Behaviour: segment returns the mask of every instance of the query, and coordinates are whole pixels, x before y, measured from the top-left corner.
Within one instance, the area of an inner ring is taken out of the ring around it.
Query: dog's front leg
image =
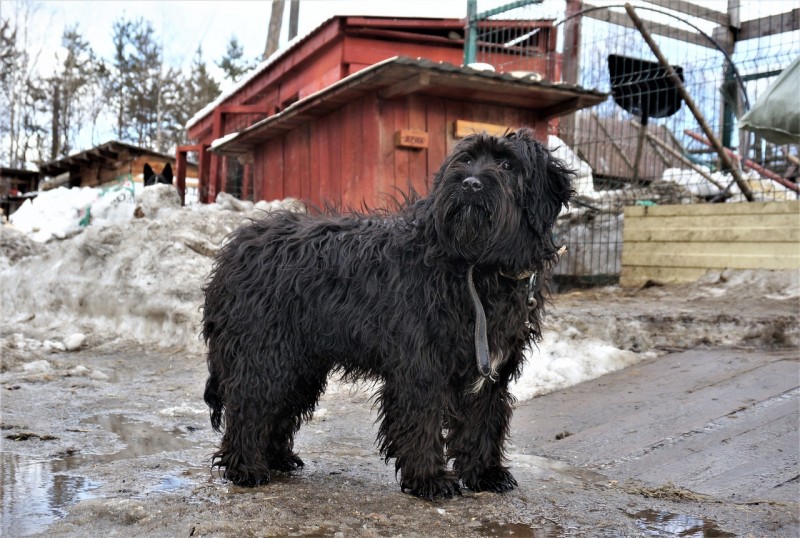
[[[378,437],[381,453],[386,459],[395,458],[396,472],[400,473],[402,491],[430,500],[438,498],[449,498],[460,493],[458,478],[446,469],[442,428],[441,389],[429,380],[411,376],[394,376],[385,380],[378,397],[381,421]]]
[[[483,491],[504,492],[512,490],[518,484],[505,465],[504,446],[509,434],[513,400],[508,388],[510,373],[501,371],[498,380],[493,382],[488,380],[481,384],[477,393],[460,386],[452,388],[454,401],[447,439],[448,459],[453,459],[453,468],[464,486],[473,491]]]

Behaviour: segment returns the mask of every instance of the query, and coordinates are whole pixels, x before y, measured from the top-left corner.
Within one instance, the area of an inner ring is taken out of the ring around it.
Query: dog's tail
[[[221,395],[221,391],[219,373],[211,368],[209,377],[206,383],[204,395],[204,400],[211,410],[211,425],[215,431],[221,431],[224,406],[223,400]]]

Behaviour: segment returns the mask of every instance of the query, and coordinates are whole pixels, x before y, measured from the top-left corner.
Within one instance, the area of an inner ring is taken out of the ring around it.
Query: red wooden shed
[[[549,119],[605,100],[605,93],[551,82],[561,78],[555,48],[555,31],[551,21],[507,21],[519,32],[522,27],[528,43],[515,43],[526,50],[526,56],[512,50],[494,73],[459,67],[463,56],[464,21],[453,19],[406,19],[371,17],[335,17],[263,63],[249,78],[196,115],[187,125],[189,137],[199,142],[192,148],[179,148],[179,164],[187,149],[201,149],[201,191],[206,186],[204,201],[213,201],[220,189],[256,199],[272,199],[293,196],[321,205],[324,201],[354,206],[382,206],[384,194],[395,195],[411,186],[422,194],[456,139],[469,131],[530,125],[545,139]],[[241,185],[222,174],[235,160],[245,165]]]

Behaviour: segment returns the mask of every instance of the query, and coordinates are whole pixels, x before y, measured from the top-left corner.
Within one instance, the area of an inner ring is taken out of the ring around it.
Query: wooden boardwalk
[[[514,416],[513,429],[514,452],[540,455],[564,461],[576,467],[597,471],[611,480],[634,479],[655,487],[669,484],[721,500],[754,503],[764,502],[797,503],[800,498],[800,366],[797,349],[769,351],[716,348],[675,353],[644,362],[588,382],[519,404]]]

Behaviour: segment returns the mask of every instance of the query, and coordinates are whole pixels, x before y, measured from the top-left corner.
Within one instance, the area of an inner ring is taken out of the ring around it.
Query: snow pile
[[[662,179],[667,182],[679,185],[695,196],[707,199],[718,197],[728,202],[743,202],[747,201],[730,173],[714,172],[705,167],[701,167],[714,182],[710,181],[696,170],[669,168],[663,172]],[[777,182],[767,178],[762,177],[754,171],[742,172],[742,178],[750,188],[756,201],[768,201],[791,200],[797,199],[797,194],[793,191]]]
[[[797,301],[800,297],[800,272],[793,270],[774,271],[754,270],[725,270],[721,271],[711,271],[690,285],[688,296],[689,300],[701,300],[705,298],[718,297],[725,295],[735,296],[744,299],[790,300]]]
[[[211,268],[212,259],[226,236],[247,219],[254,218],[284,203],[237,204],[237,209],[226,209],[218,204],[180,208],[172,186],[163,185],[145,188],[138,218],[82,228],[83,232],[65,240],[39,245],[6,226],[0,235],[0,279],[3,283],[0,294],[4,324],[18,331],[54,331],[65,336],[53,337],[48,333],[45,337],[58,341],[66,348],[85,344],[69,334],[83,334],[88,346],[120,339],[161,347],[186,347],[198,351],[203,347],[198,338],[203,284]],[[60,193],[73,210],[76,193]],[[30,237],[40,238],[43,228],[29,229]]]
[[[126,221],[133,217],[135,205],[134,185],[132,181],[126,181],[107,189],[101,189],[88,187],[67,189],[63,187],[41,192],[36,198],[26,200],[18,210],[9,217],[9,221],[16,229],[28,234],[37,242],[44,242],[54,239],[63,239],[77,234],[90,224],[102,226]]]
[[[573,186],[578,195],[590,198],[596,197],[598,194],[594,187],[592,169],[588,163],[579,158],[565,142],[558,137],[553,135],[548,135],[548,148],[554,156],[564,162],[576,172],[576,178]]]
[[[511,388],[513,394],[520,401],[555,391],[621,369],[644,359],[658,356],[657,352],[636,353],[628,350],[620,349],[607,342],[591,336],[583,335],[573,326],[562,332],[550,330],[544,332],[542,342],[527,355],[527,362],[520,378]]]

